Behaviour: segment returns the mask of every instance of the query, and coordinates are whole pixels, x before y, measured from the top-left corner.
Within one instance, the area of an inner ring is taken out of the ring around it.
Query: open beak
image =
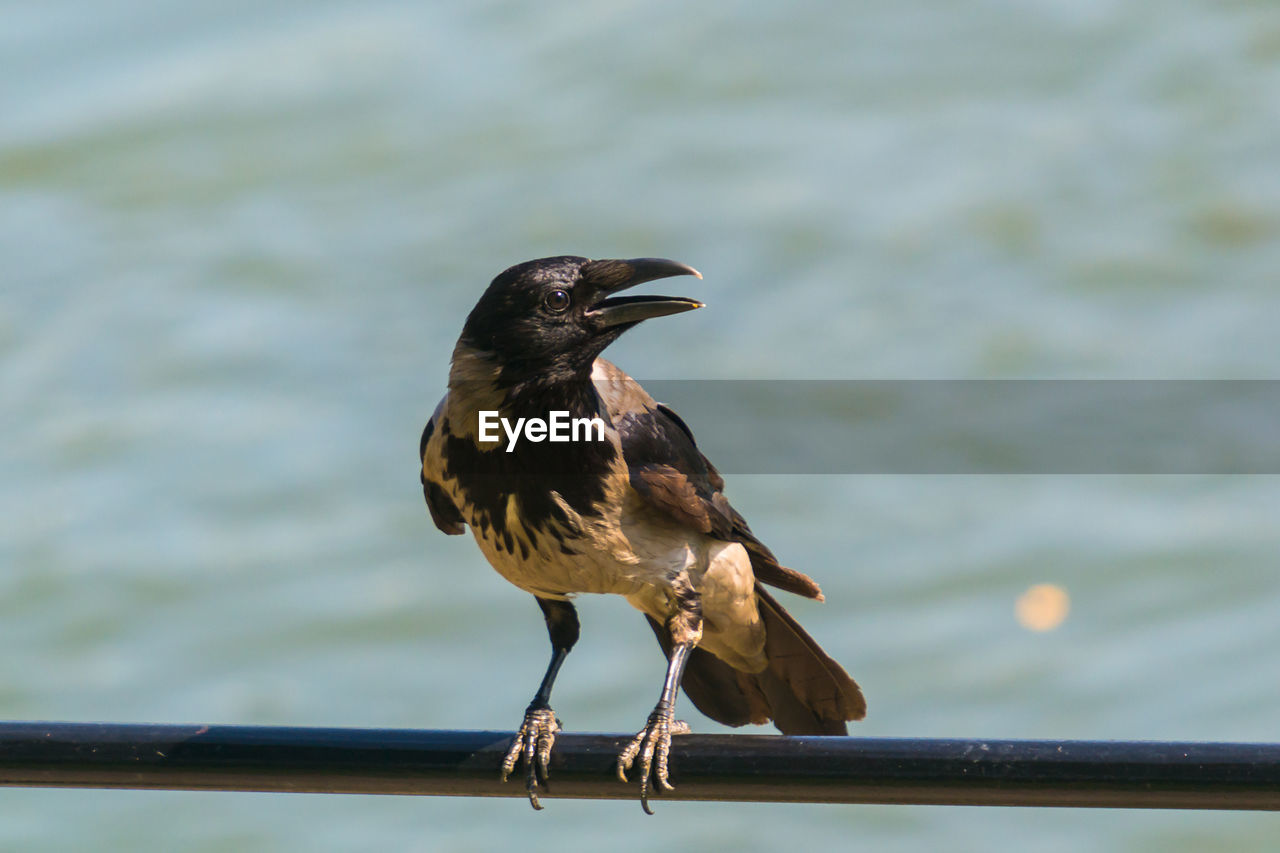
[[[593,283],[597,295],[609,298],[598,299],[586,312],[586,316],[606,327],[637,323],[647,319],[681,313],[703,307],[704,303],[689,298],[640,295],[636,296],[613,297],[612,294],[649,281],[680,275],[691,275],[701,280],[702,276],[695,268],[671,260],[652,258],[640,258],[627,260],[596,260],[584,265],[581,273],[584,281]]]

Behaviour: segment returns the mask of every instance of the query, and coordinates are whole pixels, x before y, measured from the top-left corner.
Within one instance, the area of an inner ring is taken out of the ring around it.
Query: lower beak
[[[704,307],[704,303],[695,300],[678,297],[644,296],[606,298],[588,311],[587,315],[597,320],[607,327],[627,323],[637,323],[647,319],[676,314]]]

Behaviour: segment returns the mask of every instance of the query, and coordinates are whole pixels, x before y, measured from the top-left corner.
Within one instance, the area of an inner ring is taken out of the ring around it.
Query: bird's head
[[[595,260],[572,256],[560,256],[523,262],[504,271],[494,279],[468,317],[458,344],[489,359],[500,368],[500,379],[509,385],[533,380],[554,382],[589,376],[594,359],[621,334],[646,319],[675,314],[702,307],[703,303],[688,298],[639,295],[618,297],[613,294],[645,282],[678,275],[702,276],[690,266],[665,259]]]

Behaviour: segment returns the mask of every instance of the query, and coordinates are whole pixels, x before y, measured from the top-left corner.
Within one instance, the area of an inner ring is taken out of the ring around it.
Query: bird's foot
[[[672,734],[688,734],[691,730],[686,722],[673,719],[673,710],[659,706],[650,714],[646,727],[637,734],[619,755],[617,762],[617,775],[621,781],[627,782],[626,773],[633,765],[638,756],[640,760],[641,804],[646,813],[653,814],[648,801],[652,779],[654,789],[673,790],[668,774],[668,764]]]
[[[531,805],[536,810],[542,809],[538,796],[538,787],[547,785],[550,753],[555,741],[556,735],[561,729],[560,722],[550,708],[530,706],[526,711],[524,720],[503,761],[501,778],[504,783],[523,757],[526,787]]]

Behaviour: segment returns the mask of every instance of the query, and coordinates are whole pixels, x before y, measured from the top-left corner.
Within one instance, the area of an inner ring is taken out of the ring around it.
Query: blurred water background
[[[609,355],[636,377],[676,379],[1272,379],[1280,372],[1280,6],[1261,1],[1148,3],[1120,0],[941,3],[368,3],[0,2],[0,718],[513,729],[546,663],[545,637],[535,603],[493,573],[469,539],[439,535],[422,507],[414,451],[462,320],[487,280],[509,263],[550,254],[675,257],[706,274],[675,291],[707,300],[708,309],[634,330]],[[784,561],[819,578],[828,603],[793,602],[793,611],[866,688],[871,712],[859,735],[1280,740],[1280,484],[1274,476],[926,476],[737,475],[729,495]],[[8,789],[0,797],[0,848],[16,850],[563,850],[986,849],[1164,851],[1265,848],[1276,843],[1275,817],[1235,814],[659,803],[655,819],[632,803],[551,802],[537,815],[522,801]],[[571,730],[635,731],[654,702],[664,664],[644,622],[621,601],[582,601],[583,639],[558,682],[554,706]],[[1066,589],[1072,610],[1056,631],[1029,632],[1014,617],[1014,601],[1039,582]],[[696,731],[718,729],[685,705]]]

